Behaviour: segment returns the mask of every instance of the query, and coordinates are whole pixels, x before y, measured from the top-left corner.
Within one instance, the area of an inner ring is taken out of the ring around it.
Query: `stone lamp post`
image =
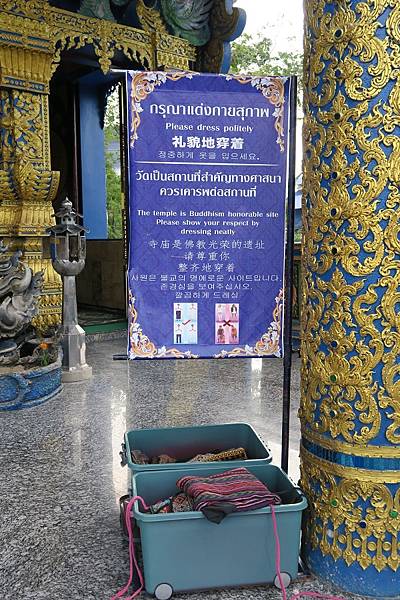
[[[62,380],[67,383],[89,379],[92,375],[92,368],[86,364],[85,331],[78,325],[75,277],[83,270],[85,264],[86,248],[85,228],[77,224],[76,220],[77,214],[73,208],[71,202],[66,198],[63,202],[60,209],[55,215],[57,219],[57,224],[47,229],[50,234],[50,241],[52,257],[52,263],[55,271],[61,275],[63,280],[63,298],[62,343],[63,355]]]

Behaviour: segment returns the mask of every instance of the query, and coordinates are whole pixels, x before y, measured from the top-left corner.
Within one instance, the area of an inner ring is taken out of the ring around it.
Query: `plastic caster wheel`
[[[281,572],[281,578],[283,585],[285,589],[290,585],[291,581],[291,577],[288,573],[284,572]],[[278,589],[282,589],[281,586],[278,575],[276,575],[274,581],[274,586]]]
[[[157,600],[168,600],[172,597],[173,593],[173,589],[170,585],[166,583],[162,583],[157,586],[154,592],[154,595]]]

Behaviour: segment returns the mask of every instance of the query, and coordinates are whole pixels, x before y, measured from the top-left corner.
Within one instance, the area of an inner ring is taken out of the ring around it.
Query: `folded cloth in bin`
[[[234,448],[224,451],[215,453],[199,454],[194,457],[188,461],[189,463],[196,462],[212,462],[242,460],[247,460],[248,458],[245,449],[240,447],[241,448]]]
[[[165,500],[161,500],[150,506],[149,509],[152,514],[169,513],[174,513],[193,511],[193,501],[190,497],[180,491],[179,493],[169,497]]]
[[[278,494],[271,492],[267,487],[245,468],[238,468],[205,477],[197,476],[184,476],[177,481],[177,488],[193,499],[193,509],[203,512],[207,518],[215,522],[219,522],[230,512],[240,512],[259,509],[267,506],[280,504],[281,500]]]

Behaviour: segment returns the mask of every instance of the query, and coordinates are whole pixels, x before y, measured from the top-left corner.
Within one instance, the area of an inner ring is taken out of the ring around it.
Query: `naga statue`
[[[174,35],[184,38],[194,45],[201,46],[207,43],[210,39],[209,18],[214,0],[161,0],[161,10],[164,18],[171,29]]]
[[[111,8],[111,4],[119,7],[124,6],[131,0],[83,0],[80,7],[79,13],[88,16],[106,20],[115,21],[114,15],[112,13]]]
[[[210,39],[209,17],[215,0],[153,0],[149,4],[144,0],[81,0],[79,13],[91,17],[113,21],[116,20],[112,12],[112,6],[119,7],[127,7],[124,21],[128,24],[135,23],[136,19],[132,19],[132,11],[136,9],[138,16],[140,9],[145,9],[155,18],[161,14],[166,24],[174,35],[185,39],[195,46],[204,46]]]
[[[36,335],[31,323],[32,319],[38,313],[37,299],[41,291],[43,283],[43,272],[33,274],[30,268],[20,261],[21,252],[17,251],[11,257],[5,256],[8,249],[0,240],[0,365],[31,364],[35,362],[38,354],[31,356],[27,348]],[[34,354],[35,346],[39,346],[39,342],[31,347]]]

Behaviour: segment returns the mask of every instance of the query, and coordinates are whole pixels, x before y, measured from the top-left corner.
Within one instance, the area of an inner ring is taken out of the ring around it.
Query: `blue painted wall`
[[[104,150],[104,132],[100,125],[98,105],[97,87],[80,84],[80,119],[81,153],[82,195],[83,220],[85,227],[89,228],[88,239],[107,239],[106,181]]]

